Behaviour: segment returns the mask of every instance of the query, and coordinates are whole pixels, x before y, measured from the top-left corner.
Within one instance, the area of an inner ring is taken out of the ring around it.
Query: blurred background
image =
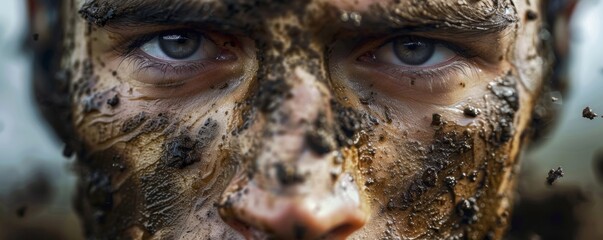
[[[582,110],[588,105],[596,112],[603,114],[603,0],[551,0],[549,10],[556,13],[549,18],[553,33],[543,33],[543,37],[560,37],[568,41],[556,41],[555,48],[560,59],[566,59],[557,65],[555,70],[560,81],[555,82],[563,92],[552,92],[550,98],[557,98],[553,105],[557,112],[554,129],[543,137],[542,141],[524,154],[522,162],[519,191],[508,239],[603,239],[603,118],[587,119],[582,117]],[[34,69],[33,49],[54,33],[52,29],[31,31],[33,25],[57,20],[56,12],[37,12],[34,19],[29,17],[32,13],[41,10],[28,7],[26,0],[3,0],[0,14],[0,239],[82,239],[83,235],[71,204],[75,177],[70,170],[72,159],[66,159],[62,154],[63,146],[51,132],[35,107],[31,80]],[[549,169],[562,167],[565,175],[552,186],[545,184]],[[54,1],[37,0],[51,5]]]

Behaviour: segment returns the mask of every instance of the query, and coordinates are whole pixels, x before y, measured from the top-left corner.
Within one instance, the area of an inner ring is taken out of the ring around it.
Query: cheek
[[[229,179],[232,172],[228,155],[222,148],[231,130],[224,123],[231,122],[233,107],[225,104],[214,103],[210,104],[188,103],[184,101],[148,101],[137,99],[129,87],[114,75],[100,70],[100,77],[91,73],[87,78],[82,78],[75,84],[84,87],[76,92],[74,113],[76,130],[83,145],[74,146],[78,156],[77,167],[80,176],[78,204],[79,212],[84,217],[87,227],[97,234],[116,237],[122,234],[168,236],[167,227],[192,216],[196,222],[218,221],[212,205],[226,184],[224,179]]]
[[[411,128],[396,124],[396,121],[385,122],[374,128],[372,142],[374,157],[367,161],[360,161],[361,170],[367,180],[364,185],[366,192],[374,206],[374,218],[379,219],[372,222],[368,229],[381,229],[385,232],[395,232],[410,237],[419,237],[429,233],[436,234],[433,229],[448,229],[459,234],[463,234],[461,230],[466,227],[471,229],[484,228],[498,229],[497,224],[505,221],[508,214],[508,191],[511,185],[511,170],[514,165],[517,151],[513,151],[519,144],[521,128],[517,128],[517,120],[515,112],[519,109],[519,99],[514,76],[508,75],[490,83],[488,90],[477,102],[475,98],[470,105],[479,110],[477,116],[468,110],[452,112],[442,111],[432,113],[441,114],[439,119],[423,119]],[[387,224],[386,218],[392,218],[397,220],[396,224]],[[477,237],[478,231],[468,231],[469,235]],[[375,111],[375,115],[387,115]]]

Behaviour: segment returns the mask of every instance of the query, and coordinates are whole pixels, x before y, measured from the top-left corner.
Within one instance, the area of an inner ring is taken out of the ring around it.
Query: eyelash
[[[451,75],[461,73],[467,77],[474,72],[468,73],[467,70],[471,71],[470,63],[463,61],[456,61],[446,66],[433,69],[422,69],[414,70],[410,69],[406,70],[402,70],[398,68],[387,66],[383,67],[383,71],[389,75],[396,76],[405,76],[404,80],[408,80],[409,84],[407,85],[423,85],[427,87],[430,91],[433,90],[434,86],[442,88],[446,88],[448,85],[445,84],[449,79]],[[418,83],[413,83],[413,81],[420,79],[422,80]]]
[[[362,68],[366,67],[367,63],[371,65],[370,68],[375,69],[387,75],[391,76],[397,80],[394,84],[408,86],[415,86],[415,91],[423,91],[428,90],[433,93],[434,88],[439,89],[448,89],[451,87],[449,80],[452,76],[461,74],[468,77],[477,74],[473,70],[472,65],[473,59],[478,56],[472,49],[463,47],[452,43],[435,39],[429,39],[435,44],[440,44],[454,52],[457,56],[449,60],[449,62],[441,66],[433,67],[406,67],[380,62],[372,57],[377,50],[393,41],[402,35],[397,35],[384,40],[376,47],[361,55],[356,59],[356,63]],[[367,56],[370,56],[366,61]]]
[[[134,74],[138,74],[144,71],[151,70],[158,71],[162,76],[171,75],[176,76],[181,75],[185,75],[196,72],[199,72],[206,68],[207,61],[185,61],[174,64],[166,61],[153,58],[149,56],[140,49],[143,45],[157,37],[169,31],[161,31],[142,35],[129,39],[123,40],[115,46],[118,46],[113,50],[121,56],[122,60],[120,64],[126,62],[132,65],[135,70]],[[155,83],[153,84],[158,87],[167,86],[173,86],[181,84],[183,81],[165,81],[167,82]],[[196,31],[192,30],[185,29],[181,31]],[[174,30],[170,30],[172,33]]]
[[[150,68],[156,69],[160,71],[164,74],[169,72],[175,74],[180,74],[197,71],[202,71],[205,67],[205,63],[199,61],[183,63],[178,65],[174,65],[170,63],[161,61],[161,62],[153,59],[146,56],[142,53],[137,53],[135,51],[125,56],[125,59],[130,60],[135,67],[136,71],[141,71],[146,70]]]
[[[154,33],[142,35],[122,42],[116,50],[122,57],[122,62],[126,61],[134,66],[136,74],[149,70],[158,71],[158,73],[164,76],[180,76],[203,71],[206,67],[207,61],[196,61],[180,62],[176,64],[150,57],[140,49],[143,45],[165,32],[154,32]],[[389,75],[394,76],[401,80],[407,80],[410,85],[415,85],[415,80],[423,79],[418,84],[425,85],[431,90],[437,83],[440,87],[444,87],[444,84],[451,75],[461,72],[468,76],[467,70],[471,70],[469,61],[452,61],[452,63],[440,67],[432,68],[406,68],[389,64],[369,62],[375,64],[374,68],[379,69],[383,72]],[[460,58],[468,60],[476,56],[471,50],[448,42],[430,39],[436,44],[440,44],[459,55],[452,60]],[[155,83],[153,84],[159,87],[164,86],[173,86],[181,84],[183,80],[175,80]],[[362,55],[370,54],[386,44],[401,36],[390,37],[376,48]],[[360,60],[361,56],[356,60]]]

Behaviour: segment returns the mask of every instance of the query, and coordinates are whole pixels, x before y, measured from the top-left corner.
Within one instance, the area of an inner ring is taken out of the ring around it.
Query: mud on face
[[[513,172],[525,122],[517,113],[531,110],[532,96],[524,92],[519,71],[509,66],[513,58],[506,47],[501,53],[500,66],[467,71],[454,90],[465,94],[449,104],[430,104],[393,97],[374,74],[341,74],[348,68],[335,68],[338,51],[332,44],[338,42],[332,32],[357,30],[386,15],[388,31],[412,23],[425,25],[431,30],[442,28],[424,15],[454,15],[448,27],[457,28],[466,23],[484,21],[484,29],[518,22],[518,7],[511,1],[482,1],[477,8],[490,11],[464,16],[454,14],[439,1],[416,2],[404,1],[371,5],[368,12],[343,10],[325,1],[300,1],[292,5],[282,2],[244,1],[203,2],[193,6],[204,12],[215,10],[201,21],[222,21],[212,16],[226,16],[225,29],[239,31],[247,40],[235,41],[221,35],[217,45],[233,51],[237,61],[228,73],[215,72],[224,82],[192,86],[198,92],[177,88],[149,88],[128,72],[132,66],[103,56],[103,43],[117,37],[106,30],[113,20],[135,12],[112,1],[86,1],[79,11],[81,18],[73,25],[72,39],[84,39],[87,44],[76,44],[63,65],[70,73],[70,100],[74,132],[69,145],[78,156],[77,169],[80,175],[78,209],[86,223],[87,235],[102,238],[190,238],[202,235],[208,238],[290,238],[307,239],[343,236],[358,238],[373,236],[385,238],[499,238],[506,227],[514,179]],[[166,2],[145,10],[149,16],[178,16],[183,10]],[[415,89],[423,85],[420,78],[400,77],[398,81],[410,83],[404,88]],[[325,22],[342,23],[340,30]],[[392,11],[412,6],[409,12]],[[420,100],[440,97],[429,94]],[[210,82],[212,75],[198,78]],[[461,4],[453,9],[472,8]],[[444,74],[434,74],[426,78],[437,78]]]

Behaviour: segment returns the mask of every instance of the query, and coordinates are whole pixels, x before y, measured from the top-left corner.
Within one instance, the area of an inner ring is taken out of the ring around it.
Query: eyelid
[[[476,50],[472,48],[470,44],[464,44],[436,36],[427,32],[406,32],[385,36],[373,36],[363,37],[365,38],[346,47],[349,49],[355,49],[347,55],[356,60],[364,56],[368,53],[373,52],[383,46],[393,41],[397,38],[404,37],[417,37],[427,39],[436,44],[442,45],[456,53],[461,57],[468,59],[480,56]],[[362,39],[362,36],[357,36],[356,39]]]
[[[228,35],[195,29],[189,28],[171,28],[149,32],[129,34],[116,39],[113,50],[122,60],[120,64],[128,64],[130,67],[131,78],[143,86],[158,87],[177,87],[185,84],[190,85],[198,85],[200,84],[187,83],[211,72],[219,71],[224,68],[231,68],[240,54],[236,40]],[[206,58],[196,59],[165,59],[150,55],[142,49],[143,45],[150,43],[162,35],[176,34],[184,32],[193,32],[200,35],[205,42],[199,46],[199,51],[203,51],[203,44],[210,44],[217,49],[216,54]],[[213,77],[206,77],[203,81],[212,81]],[[235,44],[227,45],[230,41]]]

